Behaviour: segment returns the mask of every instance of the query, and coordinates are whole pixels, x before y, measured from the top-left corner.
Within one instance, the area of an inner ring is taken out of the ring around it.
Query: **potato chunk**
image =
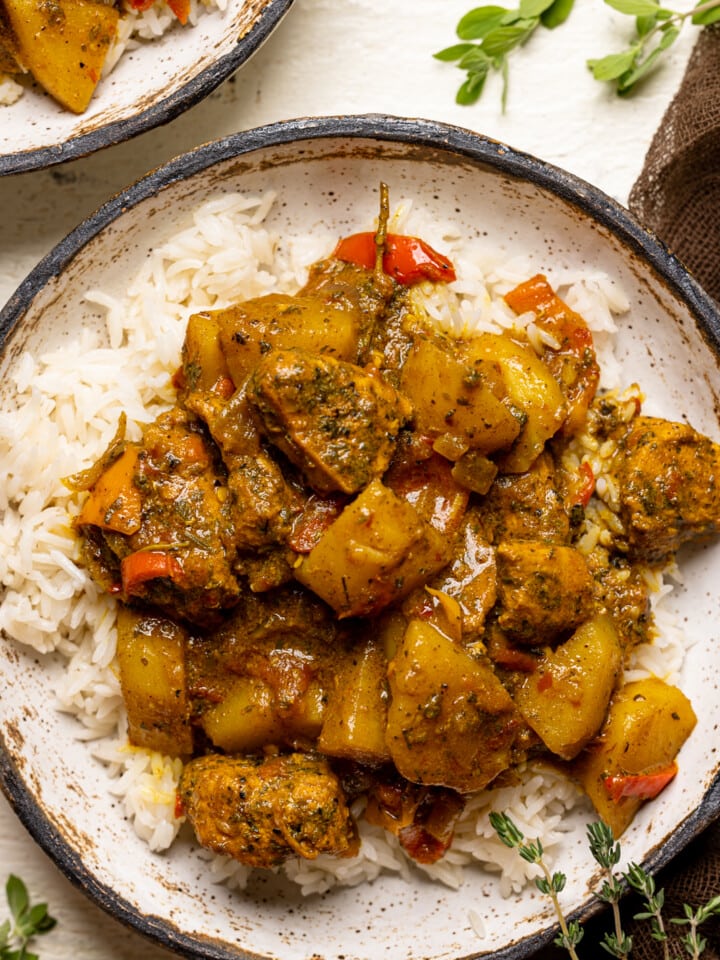
[[[406,779],[416,783],[444,786],[466,793],[482,789],[514,761],[514,742],[524,725],[511,698],[488,663],[476,659],[430,624],[420,620],[412,620],[389,667],[388,676],[391,693],[386,738],[395,766]]]
[[[379,643],[371,641],[349,652],[337,673],[334,686],[329,696],[322,729],[318,742],[318,749],[326,755],[346,758],[367,764],[381,764],[389,759],[385,738],[387,714],[387,687],[386,683],[387,661],[382,647]]]
[[[550,751],[565,760],[571,760],[597,734],[606,716],[608,705],[622,667],[622,654],[618,635],[609,616],[601,614],[581,625],[566,642],[544,651],[535,671],[529,674],[515,692],[514,700],[524,718],[540,737]]]
[[[651,785],[654,778],[669,770],[682,746],[696,725],[696,716],[688,699],[679,689],[657,678],[650,678],[625,685],[615,697],[604,725],[597,740],[577,762],[576,772],[597,813],[611,828],[615,837],[619,837],[631,822],[644,799],[654,795]],[[624,778],[632,786],[627,795],[614,799],[610,796],[614,778],[621,786]],[[648,789],[643,797],[643,778]]]
[[[307,556],[299,560],[294,570],[297,579],[323,599],[342,617],[373,614],[426,581],[448,561],[447,546],[438,532],[427,522],[421,518],[411,505],[399,497],[378,480],[373,480],[327,529]]]
[[[521,421],[503,401],[504,388],[499,366],[494,360],[484,357],[466,359],[432,340],[418,337],[407,357],[401,371],[401,389],[409,398],[415,408],[417,429],[431,436],[449,435],[460,439],[466,447],[487,454],[510,446],[520,432]]]
[[[114,6],[89,0],[4,0],[8,20],[19,47],[22,60],[39,84],[63,106],[76,113],[82,113],[87,107],[98,83],[108,50],[116,32],[119,14]]]
[[[172,756],[188,756],[193,746],[185,678],[185,654],[186,634],[183,629],[168,619],[138,613],[122,605],[118,609],[118,630],[117,653],[121,685],[128,717],[128,734],[131,744]]]
[[[241,386],[263,357],[274,349],[294,347],[350,361],[357,359],[361,322],[358,312],[347,305],[329,303],[316,296],[302,295],[269,294],[215,311],[209,311],[208,315],[218,324],[220,344],[232,379],[236,386]]]
[[[510,402],[521,412],[525,419],[522,430],[509,453],[500,460],[501,471],[508,473],[522,473],[529,469],[542,451],[546,442],[559,430],[566,418],[566,408],[565,399],[560,388],[550,369],[528,344],[521,343],[499,334],[483,334],[467,342],[465,353],[468,359],[473,362],[480,360],[491,361],[499,365],[503,382]]]

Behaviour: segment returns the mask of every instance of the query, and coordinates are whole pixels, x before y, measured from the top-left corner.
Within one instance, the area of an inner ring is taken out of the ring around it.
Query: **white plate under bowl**
[[[124,54],[109,76],[101,82],[87,110],[79,116],[61,107],[35,84],[22,80],[28,87],[16,103],[0,107],[0,176],[38,169],[87,155],[100,149],[126,140],[171,120],[207,96],[249,58],[277,25],[290,8],[293,0],[230,0],[224,13],[216,9],[202,12],[195,26],[176,25],[159,38]]]
[[[82,298],[88,286],[119,292],[150,250],[184,225],[195,206],[216,192],[277,190],[279,197],[269,222],[279,230],[308,230],[320,222],[339,235],[369,227],[376,213],[378,181],[388,182],[392,196],[416,197],[429,214],[455,220],[468,237],[488,236],[502,253],[531,252],[541,265],[599,268],[618,280],[631,303],[618,334],[618,352],[625,382],[640,381],[654,413],[688,420],[700,430],[720,440],[718,357],[720,319],[714,305],[676,260],[623,209],[594,188],[546,164],[468,131],[423,121],[372,116],[292,121],[247,132],[203,147],[166,165],[112,200],[64,240],[24,282],[0,315],[3,341],[1,406],[13,407],[8,375],[26,348],[36,354],[49,346],[71,342],[81,322],[102,326],[102,319]],[[110,801],[106,773],[76,738],[75,721],[52,711],[47,700],[58,663],[29,655],[5,640],[0,643],[0,782],[24,825],[71,879],[114,916],[186,956],[224,960],[228,958],[450,960],[488,956],[517,960],[553,937],[553,916],[535,889],[503,900],[492,877],[474,869],[459,892],[419,879],[411,884],[394,877],[304,900],[286,885],[265,876],[243,894],[210,883],[203,861],[180,848],[165,855],[151,855]],[[674,598],[682,625],[694,641],[681,681],[696,707],[698,726],[681,753],[679,776],[657,801],[644,807],[622,840],[625,856],[654,870],[664,865],[720,811],[720,697],[718,693],[720,600],[717,582],[720,542],[684,552],[685,585]],[[568,876],[563,906],[578,916],[589,913],[592,866],[586,846],[584,817],[577,819],[557,859]],[[482,917],[486,933],[480,938],[468,918],[472,909]]]

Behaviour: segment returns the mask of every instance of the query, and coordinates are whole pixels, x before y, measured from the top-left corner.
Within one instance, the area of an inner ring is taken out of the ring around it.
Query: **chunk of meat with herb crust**
[[[619,486],[620,514],[625,530],[629,554],[632,558],[653,564],[664,563],[684,543],[697,537],[720,532],[720,446],[686,424],[640,415],[619,444],[615,474]]]
[[[184,766],[179,786],[179,796],[182,809],[191,823],[201,845],[249,866],[273,868],[296,856],[311,860],[323,853],[343,857],[355,855],[358,847],[356,827],[348,809],[341,785],[324,758],[295,753],[268,757],[208,755],[191,761]]]
[[[545,639],[573,629],[591,616],[594,608],[594,583],[584,558],[577,550],[569,546],[529,541],[503,541],[497,546],[498,625],[518,640],[533,646]]]
[[[186,400],[187,405],[204,419],[219,450],[228,473],[227,485],[230,496],[228,506],[232,520],[233,538],[238,551],[246,551],[267,548],[283,542],[290,532],[293,520],[301,508],[301,499],[291,485],[269,450],[263,446],[262,439],[250,414],[246,391],[244,387],[235,392],[227,401],[208,393],[192,393]]]
[[[200,420],[181,407],[173,407],[146,427],[141,442],[133,447],[137,454],[129,484],[139,496],[140,508],[138,522],[131,527],[132,533],[123,533],[116,529],[100,530],[105,545],[95,548],[95,563],[100,555],[115,566],[121,578],[120,594],[124,600],[144,600],[185,620],[205,622],[208,616],[234,605],[239,595],[239,586],[232,570],[235,553],[234,538],[230,516],[226,472]],[[88,506],[77,520],[82,527],[89,515],[93,496],[91,490]]]
[[[524,539],[556,543],[568,543],[570,539],[570,519],[556,475],[553,459],[549,453],[542,453],[526,473],[501,475],[496,478],[489,492],[482,500],[482,517],[487,537],[492,544],[504,540]]]
[[[399,430],[409,418],[412,411],[407,400],[379,376],[352,364],[297,349],[275,350],[257,366],[249,381],[248,396],[261,428],[271,442],[295,464],[318,493],[355,493],[383,474],[390,464]]]

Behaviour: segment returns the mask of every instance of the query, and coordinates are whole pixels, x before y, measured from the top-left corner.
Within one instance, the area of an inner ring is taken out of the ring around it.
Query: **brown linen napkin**
[[[710,295],[720,302],[720,24],[702,29],[692,53],[681,86],[669,106],[650,145],[641,174],[631,190],[628,207],[643,224],[652,230],[692,273]],[[709,828],[658,875],[656,885],[665,892],[664,917],[671,960],[689,957],[681,941],[689,927],[669,924],[670,917],[684,917],[684,903],[695,910],[720,892],[720,821]],[[652,937],[648,920],[634,921],[633,916],[644,909],[641,898],[628,894],[621,903],[623,928],[633,941],[631,960],[663,960],[663,946]],[[609,909],[584,924],[584,937],[576,951],[583,960],[611,956],[601,948],[604,933],[613,930]],[[720,960],[720,918],[713,918],[701,926],[698,932],[708,941],[702,960]],[[533,956],[533,960],[567,960],[567,951],[550,945]]]
[[[641,174],[630,192],[629,209],[665,243],[715,299],[720,301],[720,23],[701,31],[690,58],[681,86],[666,112],[649,148]]]

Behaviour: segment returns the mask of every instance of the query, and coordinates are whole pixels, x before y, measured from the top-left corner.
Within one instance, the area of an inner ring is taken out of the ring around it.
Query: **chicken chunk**
[[[508,474],[497,477],[488,494],[482,501],[483,521],[488,539],[494,544],[502,540],[523,539],[559,543],[568,543],[570,536],[570,518],[556,479],[552,457],[546,453],[541,455],[527,472],[520,474]]]
[[[393,454],[399,429],[410,418],[410,404],[390,385],[353,364],[297,349],[275,350],[257,367],[249,383],[249,399],[267,436],[303,473],[313,488],[320,493],[336,492],[355,493],[386,471]]]
[[[520,540],[503,542],[497,547],[498,625],[517,640],[533,645],[562,632],[572,630],[591,616],[594,608],[594,582],[583,556],[572,547]]]
[[[686,424],[643,416],[636,419],[620,446],[615,473],[619,488],[620,514],[624,525],[630,558],[650,563],[664,563],[685,542],[698,536],[720,532],[720,446]]]
[[[115,460],[94,485],[77,524],[86,531],[85,559],[93,570],[106,564],[111,575],[121,580],[121,597],[125,600],[144,600],[173,615],[200,624],[238,602],[239,586],[232,569],[235,551],[230,520],[226,472],[200,421],[190,413],[175,406],[146,427],[141,443],[125,447],[132,456],[123,472],[104,489],[112,470],[125,461]],[[116,501],[125,504],[120,516],[94,508],[108,500],[108,490],[116,491]]]
[[[283,542],[290,530],[293,519],[300,510],[301,502],[268,450],[263,447],[261,438],[251,417],[245,389],[241,388],[227,401],[209,394],[192,394],[185,403],[205,421],[221,455],[228,472],[229,511],[231,516],[234,542],[240,551],[256,551]]]
[[[192,760],[184,767],[179,786],[180,801],[201,845],[250,866],[272,868],[295,856],[312,860],[322,853],[344,857],[354,855],[358,848],[356,826],[350,814],[340,783],[324,759],[302,754],[295,753],[269,757],[209,755]]]

